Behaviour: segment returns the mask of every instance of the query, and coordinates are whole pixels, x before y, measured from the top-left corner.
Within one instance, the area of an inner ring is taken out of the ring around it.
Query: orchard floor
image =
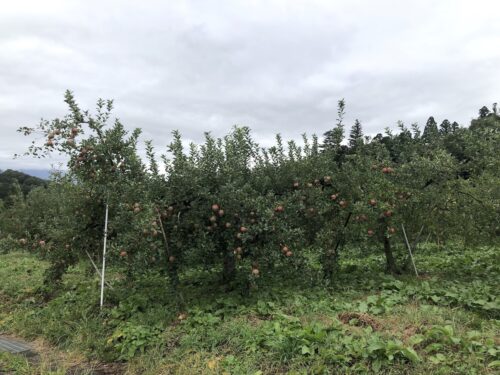
[[[39,354],[35,359],[0,352],[0,374],[329,374],[492,374],[500,372],[500,247],[468,248],[453,246],[441,249],[427,245],[416,254],[416,263],[422,274],[419,278],[409,275],[394,277],[383,273],[383,258],[354,251],[342,257],[339,275],[332,285],[324,285],[308,271],[298,270],[285,277],[279,269],[271,275],[263,272],[258,287],[245,297],[238,291],[227,292],[217,284],[217,273],[202,270],[183,275],[180,287],[187,306],[185,319],[179,320],[180,312],[163,276],[151,274],[130,282],[115,270],[110,270],[110,280],[114,288],[106,293],[107,303],[103,312],[99,311],[98,277],[84,263],[70,270],[60,288],[48,302],[43,301],[39,292],[47,264],[33,255],[16,250],[0,256],[0,334],[21,338],[31,343]]]

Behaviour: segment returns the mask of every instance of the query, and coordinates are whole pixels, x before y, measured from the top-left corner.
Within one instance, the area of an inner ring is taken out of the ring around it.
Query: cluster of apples
[[[55,144],[54,140],[56,136],[62,135],[61,134],[61,130],[59,129],[53,129],[55,130],[49,132],[47,136],[47,140],[45,145],[48,147],[53,147]],[[66,140],[67,145],[74,147],[75,145],[75,138],[78,134],[79,133],[79,129],[75,127],[74,127],[70,129],[70,132]]]
[[[291,257],[293,254],[291,250],[290,250],[288,246],[284,245],[282,246],[281,247],[281,251],[283,255],[287,257]]]
[[[159,235],[158,228],[158,222],[155,220],[154,219],[151,223],[151,227],[149,228],[144,228],[143,231],[143,235],[147,237],[148,236],[156,237]]]

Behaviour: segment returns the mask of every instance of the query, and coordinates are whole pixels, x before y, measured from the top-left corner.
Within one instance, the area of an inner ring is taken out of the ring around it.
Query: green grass
[[[149,274],[132,281],[124,278],[115,270],[110,272],[114,288],[106,293],[107,307],[100,313],[98,279],[84,264],[70,270],[53,300],[44,303],[37,291],[41,285],[47,264],[31,255],[16,251],[0,256],[0,331],[33,340],[41,338],[59,353],[60,368],[54,365],[44,372],[34,364],[16,356],[0,355],[0,366],[14,373],[57,373],[68,367],[77,352],[90,362],[121,362],[123,371],[130,374],[336,374],[340,373],[425,374],[494,374],[500,367],[500,311],[498,291],[500,271],[499,249],[492,247],[465,249],[453,246],[444,250],[429,246],[416,254],[416,261],[423,276],[417,279],[410,275],[395,277],[382,273],[383,258],[361,256],[355,251],[342,259],[342,272],[331,286],[323,285],[315,275],[297,271],[296,277],[287,279],[279,271],[261,276],[259,287],[244,297],[238,291],[228,292],[219,286],[216,274],[202,270],[192,271],[181,279],[181,289],[187,305],[187,319],[180,320],[176,300],[162,276]]]

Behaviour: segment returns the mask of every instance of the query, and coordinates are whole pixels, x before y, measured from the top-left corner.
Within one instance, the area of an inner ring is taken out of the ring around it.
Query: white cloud
[[[466,124],[482,105],[497,101],[500,84],[500,30],[498,1],[359,1],[143,1],[45,1],[5,2],[0,13],[0,168],[34,166],[46,167],[48,163],[25,159],[12,161],[10,155],[22,152],[30,142],[14,131],[18,126],[36,123],[41,117],[50,118],[64,115],[63,91],[67,88],[73,90],[82,106],[92,108],[97,97],[115,98],[115,113],[129,129],[138,126],[144,128],[144,138],[151,138],[160,149],[169,143],[171,129],[180,129],[187,138],[199,141],[207,129],[220,136],[236,124],[249,125],[261,144],[268,144],[276,132],[296,139],[304,132],[321,134],[334,124],[337,100],[344,97],[347,102],[347,120],[361,119],[367,133],[374,133],[396,124],[397,120],[423,123],[430,114],[439,121],[445,117]]]

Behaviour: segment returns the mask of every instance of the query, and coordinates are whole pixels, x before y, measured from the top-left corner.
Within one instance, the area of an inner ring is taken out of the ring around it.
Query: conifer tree
[[[430,143],[434,141],[438,138],[439,133],[437,124],[433,116],[431,116],[427,121],[426,125],[424,129],[422,137],[423,139],[426,143]]]
[[[355,122],[352,127],[350,133],[349,141],[349,145],[351,148],[355,148],[359,145],[363,143],[363,137],[362,126],[359,120],[357,119],[356,118]]]
[[[446,119],[442,121],[439,128],[439,132],[441,135],[445,135],[451,133],[452,131],[452,126],[449,120]]]

